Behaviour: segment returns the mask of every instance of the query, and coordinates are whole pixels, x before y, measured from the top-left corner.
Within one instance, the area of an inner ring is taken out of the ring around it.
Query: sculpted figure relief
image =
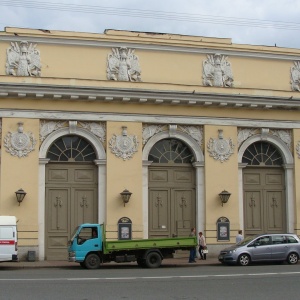
[[[291,68],[291,87],[293,91],[300,91],[300,61],[294,61],[294,64]]]
[[[107,79],[111,80],[122,81],[141,81],[141,69],[139,63],[138,57],[134,53],[135,49],[129,49],[125,47],[118,48],[112,48],[112,53],[108,54],[107,65]]]
[[[207,59],[203,63],[203,84],[206,86],[231,87],[233,86],[233,76],[230,63],[224,55],[219,54],[215,54],[213,55],[207,55]]]
[[[11,42],[11,47],[7,49],[6,73],[7,75],[20,76],[41,76],[40,52],[36,48],[36,44],[29,43],[26,41],[21,41],[20,43],[16,42]]]

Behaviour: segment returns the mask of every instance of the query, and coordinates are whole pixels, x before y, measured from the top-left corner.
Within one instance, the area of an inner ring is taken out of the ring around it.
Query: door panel
[[[244,221],[245,235],[260,234],[268,232],[273,233],[282,233],[286,231],[286,208],[284,178],[284,171],[280,168],[246,168],[243,172],[244,200]]]
[[[173,199],[175,200],[174,207],[175,211],[176,233],[177,236],[187,236],[190,234],[191,228],[195,223],[194,217],[195,213],[194,196],[193,190],[180,190],[174,189],[172,195],[173,193]]]
[[[268,219],[267,228],[268,232],[283,232],[284,228],[285,228],[284,223],[285,219],[284,216],[285,212],[285,208],[283,204],[283,192],[281,191],[267,191],[266,193],[266,197],[267,203],[266,203]]]
[[[97,166],[89,164],[50,164],[46,166],[46,190],[45,219],[45,243],[46,241],[45,255],[47,260],[67,260],[67,243],[73,230],[77,225],[85,222],[94,223],[98,223],[97,178]]]
[[[170,189],[152,189],[149,194],[149,235],[152,237],[169,237],[170,227]]]
[[[180,236],[188,236],[192,227],[196,226],[195,222],[196,216],[195,186],[194,171],[190,165],[178,166],[177,164],[173,166],[158,164],[157,165],[153,164],[149,169],[149,238],[160,237],[171,237],[175,235]]]
[[[255,190],[246,191],[248,190],[244,191],[244,196],[245,226],[245,230],[249,233],[254,234],[257,232],[261,232],[263,229],[263,211],[261,195],[261,191]]]
[[[48,250],[47,253],[47,257],[50,259],[66,259],[66,247],[69,236],[69,230],[70,232],[69,224],[70,216],[69,212],[70,194],[70,189],[66,188],[57,189],[53,188],[47,188],[46,191],[47,204],[46,208],[47,218],[46,246]]]

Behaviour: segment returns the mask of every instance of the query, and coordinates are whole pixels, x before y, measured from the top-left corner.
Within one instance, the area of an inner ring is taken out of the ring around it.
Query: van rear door
[[[0,225],[0,261],[16,261],[18,260],[17,253],[17,235],[16,226],[12,225]]]

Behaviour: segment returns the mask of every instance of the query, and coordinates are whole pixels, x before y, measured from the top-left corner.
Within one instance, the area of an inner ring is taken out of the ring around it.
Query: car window
[[[272,244],[283,244],[287,243],[286,236],[282,235],[281,237],[281,235],[279,236],[275,235],[277,236],[273,236],[272,239]]]
[[[270,237],[268,236],[262,236],[264,237],[257,238],[254,243],[256,247],[257,246],[261,246],[268,245],[270,240]]]
[[[286,236],[287,242],[290,243],[298,243],[298,241],[292,236]]]

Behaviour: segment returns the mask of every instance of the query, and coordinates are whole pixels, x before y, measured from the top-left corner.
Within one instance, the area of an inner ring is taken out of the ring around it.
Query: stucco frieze
[[[266,139],[268,135],[276,136],[277,137],[285,143],[290,150],[291,150],[292,138],[292,134],[291,130],[283,129],[279,129],[259,128],[238,128],[238,138],[237,136],[238,142],[238,148],[242,145],[244,141],[251,137],[251,136],[259,134],[261,135],[263,139]]]
[[[193,138],[197,143],[200,147],[202,147],[203,141],[203,127],[201,126],[185,125],[173,125],[175,124],[170,125],[158,124],[160,125],[148,124],[143,124],[143,145],[145,145],[150,138],[156,134],[163,131],[169,131],[169,135],[173,137],[176,137],[176,131],[183,132]]]
[[[79,122],[79,125],[83,128],[88,130],[91,132],[100,139],[101,142],[104,143],[106,139],[106,129],[105,124],[101,122],[102,123],[90,122]]]
[[[228,160],[230,156],[234,153],[234,147],[235,147],[231,138],[227,139],[224,139],[223,134],[223,130],[219,129],[221,130],[218,130],[219,134],[218,133],[218,138],[210,138],[207,145],[207,149],[211,157],[212,157],[216,160],[218,160],[222,163]]]
[[[106,130],[105,123],[103,122],[95,122],[73,121],[59,121],[45,120],[41,120],[40,125],[40,142],[43,142],[48,135],[57,130],[64,127],[69,127],[70,131],[71,134],[75,134],[77,128],[83,128],[94,134],[102,143],[104,143],[106,139]]]
[[[141,70],[139,62],[139,58],[134,54],[135,50],[130,48],[124,47],[117,48],[112,48],[112,53],[108,54],[107,61],[107,80],[124,81],[141,81]]]
[[[48,135],[54,131],[66,126],[67,122],[65,121],[55,121],[41,120],[40,125],[40,130],[39,134],[40,142],[43,142]]]
[[[228,87],[233,87],[233,76],[231,67],[231,63],[228,61],[228,57],[225,56],[218,53],[217,53],[213,55],[207,55],[207,59],[203,63],[203,85],[205,86]]]
[[[22,41],[18,42],[11,42],[11,46],[7,50],[7,58],[5,68],[6,66],[6,74],[14,76],[33,76],[37,77],[41,76],[40,51],[36,48],[37,46],[36,44],[30,43],[27,41]]]
[[[291,89],[294,91],[300,91],[300,61],[294,61],[294,65],[291,68]]]
[[[128,135],[126,126],[122,126],[122,134],[120,135],[113,134],[113,135],[109,142],[109,149],[110,147],[112,153],[117,157],[123,159],[124,161],[132,158],[134,154],[138,151],[138,146],[139,144],[138,139],[136,135]]]
[[[164,125],[159,125],[147,124],[143,124],[142,135],[142,142],[144,146],[150,138],[156,134],[162,131],[163,131],[163,129]]]
[[[23,123],[19,121],[18,125],[18,129],[17,132],[10,132],[10,131],[5,135],[4,140],[4,147],[6,148],[6,152],[10,153],[12,156],[16,156],[20,158],[27,156],[31,152],[35,150],[35,146],[37,141],[31,132],[24,133]]]

